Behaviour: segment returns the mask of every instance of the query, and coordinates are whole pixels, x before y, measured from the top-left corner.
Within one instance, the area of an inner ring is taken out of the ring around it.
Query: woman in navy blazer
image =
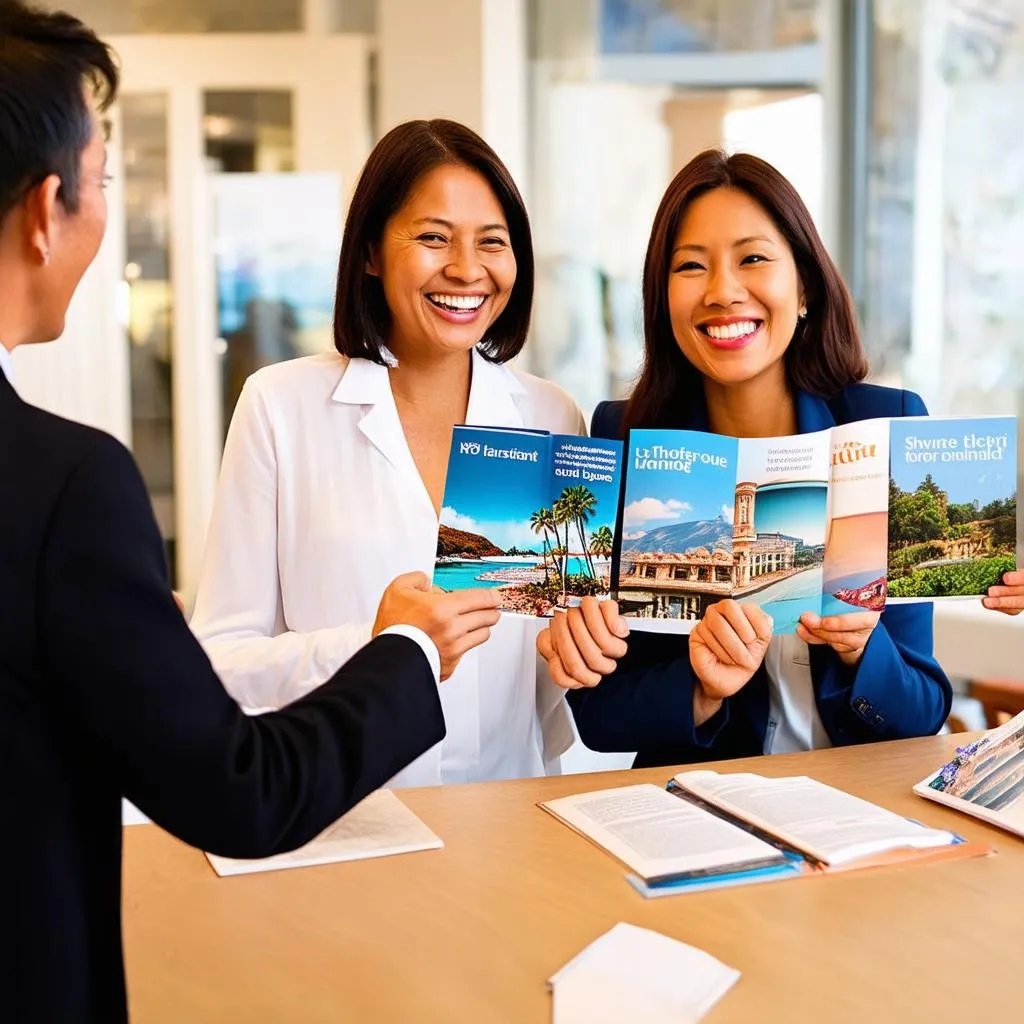
[[[923,401],[914,393],[860,383],[868,372],[849,295],[795,189],[775,168],[750,155],[705,151],[688,164],[667,188],[652,229],[644,271],[645,366],[629,401],[601,403],[592,420],[593,436],[624,438],[632,427],[694,429],[741,437],[787,436],[868,418],[927,414]],[[712,605],[691,634],[630,633],[614,602],[590,599],[554,619],[537,640],[555,681],[565,686],[581,738],[592,750],[637,752],[635,766],[665,765],[931,734],[941,727],[950,709],[951,687],[933,655],[931,604],[889,605],[881,615],[867,610],[825,617],[804,613],[793,637],[772,637],[772,620],[759,606],[724,600]]]

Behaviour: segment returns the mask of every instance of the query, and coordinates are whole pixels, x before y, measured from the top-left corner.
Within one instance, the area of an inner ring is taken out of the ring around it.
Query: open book
[[[542,803],[541,807],[615,856],[634,872],[633,884],[647,895],[914,860],[984,854],[988,847],[962,843],[953,833],[931,829],[854,796],[805,777],[773,779],[751,774],[696,770],[677,774],[667,790],[648,783],[575,795]]]
[[[742,439],[694,431],[633,429],[623,451],[620,442],[458,426],[450,457],[434,582],[445,590],[487,585],[500,588],[505,611],[545,616],[588,595],[613,596],[639,629],[687,633],[713,603],[728,598],[759,604],[773,617],[775,635],[794,633],[801,613],[840,614],[860,609],[881,610],[887,602],[981,596],[1017,563],[1017,425],[1014,417],[952,418],[915,417],[860,421],[809,434],[778,438]]]
[[[986,733],[978,740],[957,750],[955,757],[931,776],[914,786],[915,793],[984,820],[1024,837],[1024,712],[1003,725]]]

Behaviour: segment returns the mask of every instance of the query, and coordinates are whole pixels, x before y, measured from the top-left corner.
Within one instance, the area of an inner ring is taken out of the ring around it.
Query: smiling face
[[[511,247],[507,221],[497,196],[481,173],[461,165],[443,165],[425,174],[402,207],[386,223],[380,243],[374,250],[367,271],[379,276],[392,319],[392,331],[387,343],[399,361],[405,352],[448,354],[467,351],[483,340],[508,303],[516,278],[516,259]]]
[[[783,358],[791,342],[803,304],[803,292],[792,250],[765,209],[747,194],[733,188],[716,188],[690,203],[673,245],[668,284],[669,313],[675,340],[690,363],[707,378],[726,386],[743,384],[770,376],[784,377]]]

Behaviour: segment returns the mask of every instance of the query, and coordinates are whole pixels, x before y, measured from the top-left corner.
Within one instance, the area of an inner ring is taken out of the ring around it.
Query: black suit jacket
[[[0,370],[0,799],[0,1019],[7,1024],[116,1024],[127,1019],[121,945],[121,797],[126,796],[154,821],[190,844],[231,857],[260,857],[300,846],[445,735],[437,688],[427,659],[416,643],[402,636],[381,636],[359,652],[327,684],[278,713],[247,718],[227,694],[175,605],[167,582],[162,544],[142,482],[130,454],[109,435],[55,417],[21,401]]]

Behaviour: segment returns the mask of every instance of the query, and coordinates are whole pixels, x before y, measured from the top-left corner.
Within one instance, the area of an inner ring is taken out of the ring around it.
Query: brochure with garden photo
[[[813,433],[777,438],[742,439],[695,431],[633,430],[627,442],[480,427],[456,427],[441,517],[434,583],[446,591],[487,585],[501,589],[504,610],[544,617],[589,595],[617,598],[621,612],[639,629],[687,633],[713,603],[726,598],[758,603],[772,616],[775,635],[794,633],[801,613],[825,615],[883,609],[886,602],[978,597],[1016,565],[1017,424],[1014,417],[949,418],[916,417],[859,421]]]
[[[608,597],[610,560],[619,494],[622,442],[498,428],[456,426],[449,460],[433,579],[434,585],[448,591],[480,587],[498,588],[504,611],[532,616],[547,616],[586,595]]]
[[[624,615],[638,619],[637,628],[685,631],[702,618],[710,605],[727,597],[759,604],[773,617],[775,634],[794,633],[801,613],[840,614],[861,608],[880,611],[887,601],[980,596],[1016,563],[1017,420],[1009,416],[966,419],[918,417],[861,421],[810,434],[768,439],[740,439],[689,431],[632,430],[625,454],[623,507],[612,566],[612,590]]]

